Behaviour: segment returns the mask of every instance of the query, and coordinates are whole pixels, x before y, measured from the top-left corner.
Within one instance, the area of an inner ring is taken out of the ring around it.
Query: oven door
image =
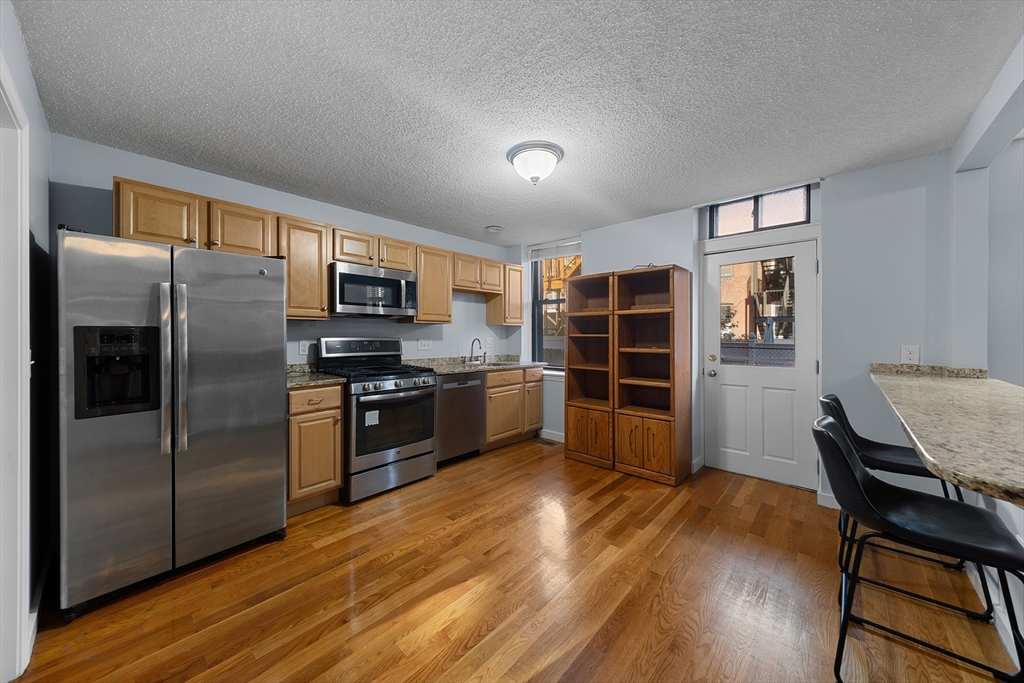
[[[411,316],[416,314],[416,275],[412,273],[337,262],[331,262],[331,293],[332,315],[370,315]]]
[[[366,395],[349,396],[347,428],[348,436],[346,456],[349,475],[433,451],[434,447],[435,412],[435,387],[422,389]]]

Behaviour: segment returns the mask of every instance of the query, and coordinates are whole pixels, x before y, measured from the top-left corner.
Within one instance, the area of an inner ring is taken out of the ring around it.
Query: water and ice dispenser
[[[75,418],[80,419],[159,409],[160,389],[160,344],[158,327],[74,327],[75,359]]]

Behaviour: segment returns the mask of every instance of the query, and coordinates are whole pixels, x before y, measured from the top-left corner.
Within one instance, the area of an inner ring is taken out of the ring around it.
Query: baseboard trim
[[[998,578],[994,572],[986,572],[994,609],[993,614],[993,622],[1009,657],[1019,668],[1023,664],[1017,661],[1013,639],[1009,624],[1009,616],[1002,599],[1002,592],[999,587]],[[984,594],[982,590],[977,569],[974,564],[968,563],[965,567],[968,577],[977,594],[984,605]],[[1008,577],[1008,581],[1014,581],[1013,577]]]
[[[840,507],[833,494],[829,493],[823,493],[819,491],[817,494],[817,504],[820,506],[838,510]]]
[[[538,435],[542,438],[544,438],[561,443],[565,441],[563,432],[557,432],[545,429],[541,429]]]

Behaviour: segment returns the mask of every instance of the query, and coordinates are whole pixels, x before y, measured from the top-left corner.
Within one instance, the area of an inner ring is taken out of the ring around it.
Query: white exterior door
[[[715,468],[808,489],[818,488],[817,455],[810,428],[816,416],[818,311],[816,263],[817,241],[808,241],[704,256],[703,385],[705,408],[705,464]]]

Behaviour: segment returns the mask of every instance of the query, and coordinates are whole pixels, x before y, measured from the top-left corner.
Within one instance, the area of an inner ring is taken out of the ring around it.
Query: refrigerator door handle
[[[177,284],[175,300],[177,324],[176,337],[176,348],[177,352],[174,388],[177,402],[176,409],[177,431],[177,438],[176,451],[181,452],[187,451],[188,423],[188,342],[187,319],[187,292],[185,284]]]
[[[172,344],[171,297],[171,285],[168,281],[159,284],[160,312],[160,362],[161,366],[160,385],[160,415],[161,455],[171,454],[172,427],[171,420],[173,412],[172,397],[172,375],[173,367]]]

